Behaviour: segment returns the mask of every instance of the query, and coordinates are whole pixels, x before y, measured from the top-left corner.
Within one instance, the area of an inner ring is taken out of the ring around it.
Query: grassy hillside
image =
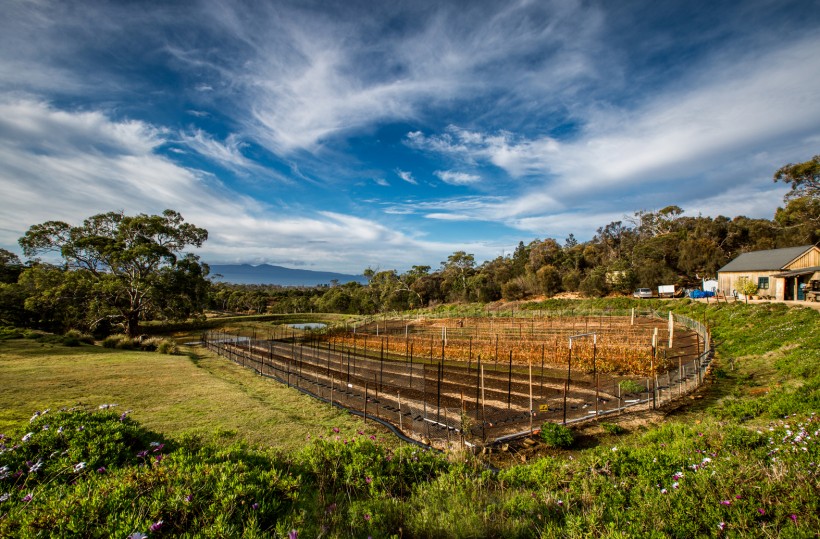
[[[33,536],[40,529],[61,535],[124,536],[133,532],[167,535],[315,537],[816,537],[820,527],[820,317],[816,311],[773,305],[708,305],[686,302],[652,303],[709,322],[719,351],[713,374],[692,404],[640,426],[627,422],[627,434],[601,434],[582,449],[559,450],[493,474],[469,455],[452,455],[449,459],[357,432],[361,426],[223,361],[35,345],[18,341],[0,343],[0,378],[13,388],[0,404],[4,427],[16,423],[3,443],[13,450],[0,453],[0,497],[0,536]],[[28,423],[32,409],[72,404],[77,400],[127,403],[135,411],[121,423],[118,412],[47,414]],[[207,424],[236,433],[204,444],[183,435],[187,432],[207,432]],[[287,448],[283,453],[231,445],[228,438]],[[256,420],[243,424],[236,412],[245,406]],[[572,308],[565,305],[532,304],[521,308]],[[276,428],[291,420],[298,436]],[[607,308],[605,303],[574,305],[578,309]],[[305,442],[306,432],[325,434]],[[151,441],[166,444],[157,452]]]

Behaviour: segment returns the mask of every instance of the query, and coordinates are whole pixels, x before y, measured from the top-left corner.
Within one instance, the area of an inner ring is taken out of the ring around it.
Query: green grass
[[[289,451],[303,446],[307,435],[325,433],[334,426],[350,432],[363,427],[360,420],[269,379],[264,378],[201,349],[196,349],[194,357],[132,351],[116,351],[93,346],[68,347],[29,340],[0,340],[0,377],[3,387],[0,397],[0,433],[29,418],[35,410],[73,406],[79,403],[92,407],[116,402],[120,411],[132,410],[131,416],[148,428],[172,437],[191,434],[220,438],[226,441],[242,440],[257,446],[270,446]]]

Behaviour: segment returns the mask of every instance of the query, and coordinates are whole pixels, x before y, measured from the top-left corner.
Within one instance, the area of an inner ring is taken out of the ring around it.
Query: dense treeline
[[[199,315],[206,309],[235,312],[270,313],[330,312],[363,314],[419,308],[447,302],[487,302],[576,292],[589,297],[628,292],[637,287],[653,287],[662,284],[697,288],[702,278],[715,277],[718,269],[743,252],[817,243],[820,239],[820,154],[808,162],[785,165],[773,177],[791,187],[772,219],[685,216],[682,208],[672,205],[656,211],[642,211],[599,228],[591,240],[579,243],[572,234],[562,240],[547,238],[519,244],[512,254],[477,264],[473,255],[463,251],[454,252],[436,269],[418,264],[407,271],[365,269],[366,285],[354,283],[313,288],[302,288],[214,283],[207,281],[208,267],[192,255],[182,253],[187,245],[201,246],[208,232],[184,222],[178,213],[168,210],[161,216],[126,216],[114,212],[93,216],[76,228],[58,221],[33,226],[19,242],[27,256],[55,250],[66,263],[56,267],[33,258],[24,264],[11,252],[0,250],[0,323],[59,331],[77,329],[105,333],[119,326],[133,336],[138,332],[140,321],[155,319],[174,320]]]
[[[800,238],[771,220],[742,218],[683,217],[681,208],[671,206],[656,212],[640,212],[628,223],[617,221],[600,228],[592,240],[578,243],[572,235],[562,242],[552,238],[519,244],[513,253],[477,265],[473,255],[461,251],[454,253],[435,270],[428,266],[415,266],[407,272],[366,270],[368,285],[353,282],[329,287],[291,289],[273,286],[214,284],[209,307],[220,310],[257,312],[306,312],[371,313],[418,308],[446,302],[488,302],[500,300],[516,300],[539,295],[550,297],[563,292],[578,292],[586,296],[602,296],[612,293],[627,293],[636,287],[655,287],[661,284],[673,284],[683,287],[699,287],[702,279],[715,276],[718,269],[743,252],[813,243],[816,237]]]

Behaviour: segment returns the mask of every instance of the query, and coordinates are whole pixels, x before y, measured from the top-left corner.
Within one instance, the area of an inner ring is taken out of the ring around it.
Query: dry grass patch
[[[238,439],[256,445],[291,450],[303,446],[307,436],[326,434],[333,426],[349,433],[364,427],[360,420],[269,379],[264,378],[199,348],[191,356],[171,356],[148,352],[116,351],[89,346],[71,348],[22,340],[0,342],[0,375],[4,388],[0,395],[0,432],[30,417],[35,410],[83,404],[92,407],[115,402],[121,411],[132,410],[132,416],[146,427],[173,437],[185,434],[197,434],[231,441]]]

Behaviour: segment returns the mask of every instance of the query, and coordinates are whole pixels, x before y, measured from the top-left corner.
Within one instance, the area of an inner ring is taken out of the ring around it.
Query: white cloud
[[[403,180],[408,183],[415,185],[419,184],[418,183],[413,176],[411,172],[398,169],[394,172]]]
[[[506,197],[492,196],[469,196],[443,199],[419,200],[410,200],[400,203],[391,203],[385,208],[385,213],[406,215],[417,214],[439,214],[452,213],[471,216],[472,220],[493,220],[498,216],[494,215],[497,207],[503,207],[507,201]]]
[[[442,171],[438,170],[433,173],[444,182],[453,185],[470,185],[478,182],[482,179],[478,175],[455,171]]]
[[[181,133],[178,142],[214,162],[235,172],[252,172],[267,177],[274,176],[272,171],[263,167],[243,154],[242,149],[247,147],[247,143],[243,142],[237,134],[231,134],[227,136],[224,142],[220,142],[209,134],[199,129],[195,129],[189,132]],[[290,182],[290,180],[279,175],[275,176],[282,181]]]
[[[548,171],[548,165],[545,161],[545,154],[552,154],[558,152],[560,143],[549,137],[533,140],[528,140],[507,131],[490,134],[473,131],[451,125],[440,135],[427,136],[418,131],[407,133],[406,142],[411,147],[443,154],[473,164],[483,162],[492,164],[505,170],[514,177]]]
[[[217,162],[239,168],[247,167],[252,164],[242,153],[242,147],[246,146],[236,134],[232,134],[227,137],[224,143],[216,141],[213,137],[199,129],[195,129],[189,133],[182,133],[180,136],[180,142],[199,153]]]
[[[475,220],[475,218],[471,216],[462,214],[452,213],[429,213],[424,216],[429,219],[449,221],[466,221]]]

